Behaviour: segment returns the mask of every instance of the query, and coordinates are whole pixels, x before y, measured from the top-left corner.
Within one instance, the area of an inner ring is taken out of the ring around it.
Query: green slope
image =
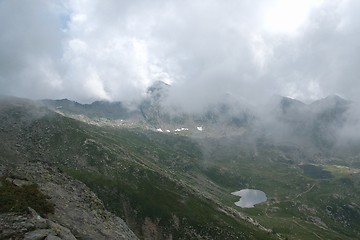
[[[360,235],[360,193],[358,187],[360,180],[359,171],[347,161],[339,158],[322,165],[311,167],[312,171],[307,171],[298,161],[310,162],[315,159],[303,158],[300,152],[294,160],[294,153],[281,147],[245,143],[242,138],[226,139],[192,139],[187,137],[153,132],[142,129],[126,129],[98,127],[67,118],[32,105],[19,103],[3,105],[0,109],[0,140],[1,161],[9,164],[13,159],[46,161],[55,165],[88,185],[104,202],[109,209],[124,219],[137,235],[142,238],[165,239],[172,237],[176,239],[334,239],[358,239]],[[229,193],[244,188],[255,188],[267,193],[268,201],[251,209],[240,209],[233,204],[239,199]],[[261,230],[257,223],[271,230],[272,234]],[[349,165],[344,168],[337,165]]]
[[[98,194],[108,208],[125,219],[139,237],[165,239],[171,236],[176,239],[267,239],[272,237],[251,224],[225,213],[221,209],[217,202],[206,198],[197,189],[192,187],[186,179],[193,178],[202,172],[199,167],[201,152],[197,146],[187,138],[174,136],[164,137],[156,133],[134,129],[134,130],[102,128],[88,125],[56,114],[50,113],[31,120],[0,133],[2,138],[1,144],[2,148],[10,152],[14,151],[26,160],[33,160],[46,161],[59,167],[64,171],[84,182]],[[34,110],[27,106],[20,110],[26,112]],[[14,148],[9,150],[9,141]],[[7,123],[11,125],[11,119],[6,119]],[[12,162],[5,157],[2,161]]]

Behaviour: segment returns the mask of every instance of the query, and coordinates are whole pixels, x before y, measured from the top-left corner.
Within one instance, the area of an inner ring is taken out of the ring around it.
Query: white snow
[[[174,132],[187,131],[190,129],[186,128],[178,128],[174,130],[176,131]]]
[[[166,130],[167,134],[168,133],[172,132],[170,130]]]
[[[164,131],[160,128],[159,128],[157,129],[156,130],[156,131],[161,132],[162,132]]]
[[[201,126],[199,127],[197,127],[198,132],[199,131],[203,131],[203,127]]]

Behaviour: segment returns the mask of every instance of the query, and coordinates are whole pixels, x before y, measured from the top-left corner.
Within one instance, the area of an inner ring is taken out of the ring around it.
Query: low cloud
[[[272,10],[285,4],[280,0],[250,2],[246,1],[184,1],[178,2],[161,0],[151,1],[39,1],[31,2],[16,0],[5,0],[0,2],[0,89],[0,93],[32,98],[69,98],[82,102],[97,100],[124,101],[133,101],[145,96],[147,88],[156,81],[163,81],[171,84],[168,102],[195,109],[210,105],[229,97],[248,103],[261,102],[275,94],[293,97],[306,101],[317,99],[334,93],[352,100],[359,101],[358,96],[360,69],[357,65],[359,61],[360,24],[357,18],[360,5],[357,1],[307,1],[300,19],[295,19],[293,29],[286,26],[276,32],[269,28],[265,22]],[[288,9],[279,9],[281,14]]]

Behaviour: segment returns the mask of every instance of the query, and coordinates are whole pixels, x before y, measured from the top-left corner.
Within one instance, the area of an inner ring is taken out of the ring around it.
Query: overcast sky
[[[52,0],[0,0],[0,94],[39,99],[44,98],[68,98],[82,102],[97,100],[136,100],[143,96],[148,86],[159,80],[169,83],[173,86],[171,92],[172,100],[200,104],[217,101],[226,95],[249,102],[263,100],[275,94],[311,101],[334,93],[354,101],[360,100],[360,1],[356,0],[189,0],[88,0]]]

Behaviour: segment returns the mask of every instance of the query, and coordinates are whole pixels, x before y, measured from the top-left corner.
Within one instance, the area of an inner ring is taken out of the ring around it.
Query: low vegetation
[[[260,141],[249,144],[241,138],[236,139],[214,138],[195,139],[184,136],[161,133],[135,128],[130,129],[93,126],[71,119],[53,114],[44,116],[23,126],[14,125],[17,129],[0,132],[1,139],[6,139],[24,158],[48,162],[60,168],[68,174],[82,181],[93,190],[111,211],[122,217],[136,234],[141,238],[148,237],[145,230],[149,223],[156,233],[164,239],[171,234],[174,239],[194,239],[198,236],[215,239],[270,239],[274,238],[291,239],[358,239],[360,235],[360,192],[358,188],[360,181],[360,172],[354,163],[345,158],[323,160],[324,156],[312,159],[302,154],[300,150],[289,147],[267,145],[265,141]],[[43,214],[53,211],[45,196],[37,194],[37,186],[18,187],[1,178],[1,211],[23,211],[28,205]],[[239,198],[229,193],[245,188],[257,189],[266,192],[268,201],[257,205],[250,209],[243,209],[233,204]],[[0,148],[11,153],[10,148],[0,144]],[[265,227],[269,232],[259,229]],[[30,205],[34,203],[41,206]]]
[[[54,206],[47,198],[44,194],[40,192],[37,185],[33,184],[21,186],[17,186],[9,181],[4,177],[0,177],[0,213],[13,212],[23,212],[29,207],[33,208],[36,211],[41,215],[45,215],[49,213],[54,213]]]

